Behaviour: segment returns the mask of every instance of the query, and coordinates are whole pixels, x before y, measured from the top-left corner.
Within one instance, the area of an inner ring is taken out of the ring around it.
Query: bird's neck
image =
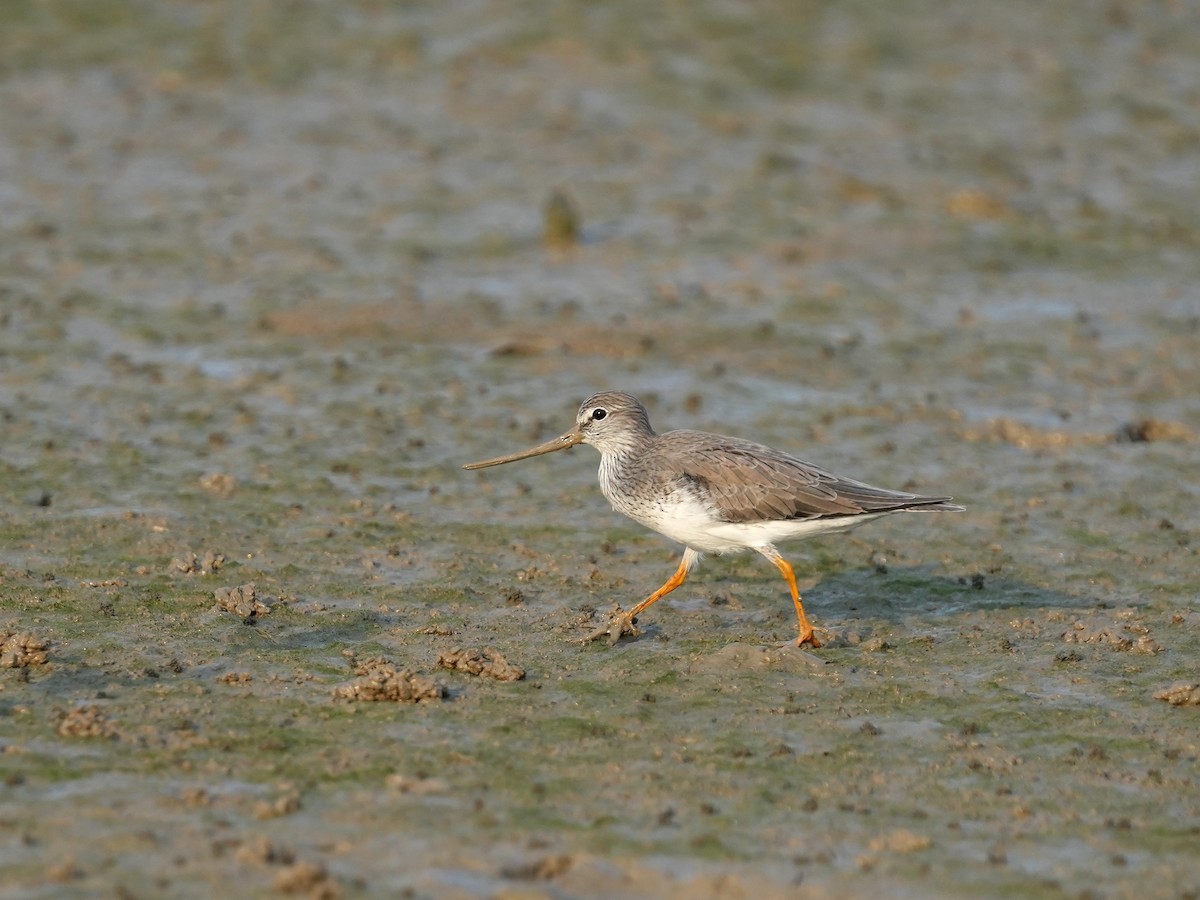
[[[630,434],[621,436],[619,440],[607,441],[603,447],[599,448],[602,455],[602,463],[618,466],[623,466],[629,461],[642,455],[649,449],[649,445],[657,438],[652,432],[644,434]]]

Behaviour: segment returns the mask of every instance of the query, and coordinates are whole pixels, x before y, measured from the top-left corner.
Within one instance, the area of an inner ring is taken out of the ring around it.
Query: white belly
[[[732,523],[721,521],[708,506],[696,498],[676,494],[657,502],[633,507],[617,498],[610,497],[614,510],[669,538],[701,552],[724,553],[747,549],[755,549],[791,540],[801,540],[825,534],[845,531],[887,514],[882,513],[820,519],[770,521],[747,523]]]

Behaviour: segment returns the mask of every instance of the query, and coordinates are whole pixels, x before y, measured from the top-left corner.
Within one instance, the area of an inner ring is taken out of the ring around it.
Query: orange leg
[[[676,571],[669,580],[645,600],[624,614],[614,605],[612,620],[580,640],[580,644],[606,637],[610,645],[614,645],[626,634],[637,636],[639,632],[635,626],[636,616],[663,597],[683,584],[689,572],[699,560],[700,554],[690,548],[685,548],[685,552]]]
[[[772,547],[757,548],[759,552],[774,563],[784,577],[788,584],[795,607],[799,623],[799,635],[796,641],[798,648],[806,643],[810,643],[815,648],[819,648],[821,644],[815,635],[814,630],[807,618],[804,610],[792,566]]]
[[[626,614],[626,618],[632,623],[634,618],[650,606],[683,584],[688,574],[699,558],[698,554],[687,547],[677,569],[670,579],[646,599],[633,608]]]

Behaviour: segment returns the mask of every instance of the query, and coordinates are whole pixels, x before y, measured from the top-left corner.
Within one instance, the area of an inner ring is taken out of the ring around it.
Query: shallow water
[[[1198,677],[1195,437],[1200,428],[1196,90],[1200,34],[1185,7],[1108,4],[1071,17],[1038,4],[863,7],[851,4],[662,8],[535,3],[511,18],[477,6],[308,8],[154,6],[131,18],[120,4],[22,8],[0,34],[0,631],[33,635],[0,680],[0,871],[10,896],[203,895],[222,889],[356,896],[863,896],[1184,896],[1199,890],[1196,710],[1155,696]],[[657,427],[712,429],[764,441],[874,484],[956,495],[966,514],[900,517],[787,550],[825,648],[799,653],[785,585],[759,557],[708,558],[683,588],[645,613],[642,638],[612,647],[569,643],[670,575],[678,549],[611,513],[598,490],[590,447],[474,474],[459,464],[527,446],[565,430],[580,399],[608,386],[641,395]],[[441,682],[448,695],[421,705],[334,700],[356,663],[378,655]],[[513,683],[438,668],[440,652],[490,645],[528,673]],[[582,221],[577,246],[543,243],[543,207],[555,188],[572,197]],[[269,613],[245,618],[218,609],[213,590],[253,582]]]

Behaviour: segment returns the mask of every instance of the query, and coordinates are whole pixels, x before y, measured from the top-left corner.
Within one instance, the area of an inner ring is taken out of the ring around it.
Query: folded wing
[[[958,511],[963,507],[948,502],[950,497],[931,497],[880,488],[836,475],[821,468],[766,446],[723,436],[692,432],[688,441],[671,442],[673,447],[686,447],[686,451],[670,454],[672,466],[682,480],[695,483],[724,520],[732,523],[847,516],[912,509]]]

